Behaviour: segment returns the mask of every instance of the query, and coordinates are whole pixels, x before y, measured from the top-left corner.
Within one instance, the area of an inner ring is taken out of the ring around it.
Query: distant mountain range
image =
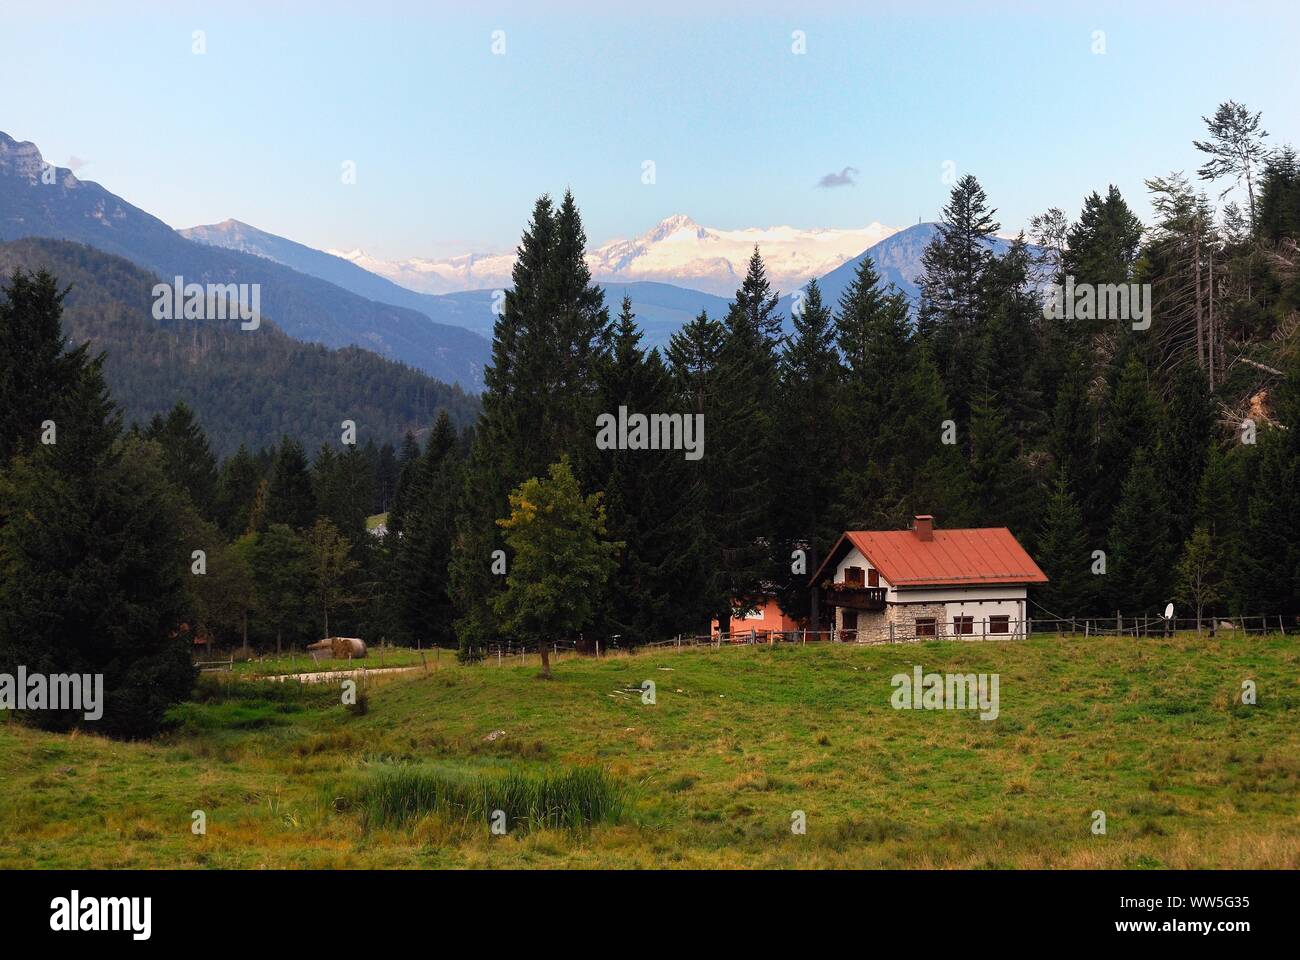
[[[459,326],[491,338],[495,316],[491,309],[496,288],[441,294],[420,293],[359,266],[365,260],[350,260],[285,239],[231,219],[220,224],[191,228],[180,232],[190,239],[271,259],[310,275],[325,279],[359,295],[421,311],[441,324]],[[624,294],[630,296],[648,345],[665,346],[672,333],[703,310],[716,319],[725,313],[741,277],[724,296],[689,288],[689,278],[673,277],[674,282],[600,280],[611,313],[616,312]],[[862,258],[870,255],[883,279],[906,295],[913,306],[918,302],[922,252],[937,231],[936,223],[922,223],[891,233],[819,277],[824,299],[834,306],[850,283]],[[786,316],[788,330],[793,288],[772,284],[782,295],[777,308]],[[687,229],[685,218],[672,218],[660,225],[669,237]],[[1007,249],[1009,241],[995,237],[991,245],[999,255]],[[766,266],[769,248],[759,246]],[[751,231],[735,231],[750,237]]]
[[[854,229],[796,228],[788,226],[726,230],[702,226],[682,213],[667,218],[631,240],[617,240],[589,250],[587,258],[593,277],[601,282],[628,284],[640,281],[667,283],[730,298],[742,280],[755,246],[760,247],[770,279],[775,288],[789,291],[803,285],[810,277],[823,275],[899,230],[877,223]],[[515,254],[478,254],[439,260],[416,258],[396,262],[379,260],[360,250],[344,251],[326,251],[416,292],[439,294],[476,289],[499,289],[509,286]]]
[[[192,241],[154,217],[92,182],[79,180],[69,169],[47,165],[34,144],[17,141],[0,131],[0,241],[36,236],[78,241],[125,258],[166,280],[181,275],[186,282],[260,284],[262,312],[293,338],[334,347],[355,345],[407,363],[441,380],[476,391],[482,387],[482,371],[490,356],[490,343],[484,337],[461,326],[434,323],[427,314],[390,301],[379,301],[329,280],[296,269],[281,259]],[[358,269],[351,282],[360,288],[365,274]]]
[[[338,285],[361,296],[417,310],[441,324],[463,327],[490,339],[496,317],[492,310],[496,288],[440,294],[420,293],[359,266],[365,259],[348,260],[274,235],[238,221],[231,221],[179,231],[185,236],[196,241],[264,257]],[[722,317],[740,283],[746,263],[739,264],[740,275],[724,296],[690,288],[690,277],[671,277],[676,282],[600,280],[611,314],[617,311],[624,293],[630,297],[647,345],[665,346],[671,334],[703,310],[716,319]],[[894,285],[915,306],[919,300],[922,252],[935,234],[938,225],[926,222],[893,232],[819,277],[825,302],[834,306],[849,286],[863,257],[871,256],[885,283]],[[692,229],[688,219],[675,216],[642,237],[648,247]],[[772,286],[782,294],[778,304],[788,332],[794,287],[783,287],[774,281]],[[999,256],[1010,245],[1006,239],[994,238],[990,245]],[[768,246],[759,246],[766,266],[769,261]],[[750,240],[757,231],[734,231]],[[392,274],[409,281],[409,275],[399,270]],[[803,231],[805,235],[824,234],[830,231]],[[597,254],[589,252],[588,261],[593,262]],[[511,286],[507,275],[503,287]],[[607,246],[604,254],[613,255]]]
[[[300,272],[327,281],[368,299],[416,310],[440,324],[461,327],[490,339],[496,317],[492,310],[495,291],[511,286],[508,269],[502,286],[437,295],[412,290],[331,253],[315,249],[234,220],[178,231],[190,240],[271,260]],[[726,309],[728,301],[724,298],[663,283],[602,281],[611,312],[616,312],[625,293],[632,298],[634,310],[650,344],[665,344],[669,336],[704,309],[714,317]]]
[[[509,287],[514,253],[386,263],[359,252],[322,251],[233,219],[177,231],[94,183],[79,180],[70,170],[46,166],[34,144],[20,143],[0,132],[0,241],[32,236],[72,239],[123,257],[168,280],[179,274],[187,281],[261,283],[263,312],[292,338],[337,347],[352,344],[409,364],[441,380],[475,391],[481,388],[483,368],[489,360],[496,291]],[[793,293],[811,276],[819,277],[825,301],[834,306],[851,281],[862,257],[871,256],[880,275],[917,303],[922,251],[935,234],[936,224],[924,222],[901,230],[875,223],[860,229],[797,229],[788,226],[726,230],[703,227],[685,215],[674,215],[634,239],[611,242],[588,252],[588,261],[614,315],[626,293],[650,345],[664,346],[673,332],[702,311],[721,318],[740,283],[755,245],[762,255],[788,326]],[[996,238],[992,247],[1001,254],[1009,242]]]

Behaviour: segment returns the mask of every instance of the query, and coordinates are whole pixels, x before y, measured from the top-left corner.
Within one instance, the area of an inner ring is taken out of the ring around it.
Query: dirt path
[[[359,668],[348,670],[323,671],[287,674],[252,676],[245,678],[251,680],[265,680],[281,682],[288,680],[296,680],[307,683],[327,682],[336,679],[340,679],[360,677],[363,673],[367,676],[373,676],[422,670],[422,666],[367,668]]]

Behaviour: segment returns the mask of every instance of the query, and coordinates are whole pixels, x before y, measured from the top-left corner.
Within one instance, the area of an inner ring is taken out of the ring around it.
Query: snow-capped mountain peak
[[[860,228],[801,228],[785,225],[728,229],[705,227],[684,213],[665,218],[640,235],[627,239],[616,239],[588,251],[587,258],[593,277],[599,281],[658,281],[691,287],[713,294],[731,297],[739,284],[755,246],[760,250],[774,288],[787,293],[801,287],[812,277],[824,275],[899,230],[876,222]],[[417,292],[437,294],[474,289],[495,289],[509,285],[515,253],[469,254],[443,259],[412,258],[398,262],[380,260],[359,249],[332,249],[327,252]]]

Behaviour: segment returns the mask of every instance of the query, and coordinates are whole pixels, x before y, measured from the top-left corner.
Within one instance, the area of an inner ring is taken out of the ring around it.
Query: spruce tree
[[[55,277],[43,270],[32,275],[16,269],[6,284],[0,286],[0,467],[17,453],[33,448],[39,441],[42,423],[48,420],[58,421],[57,401],[72,389],[88,359],[85,345],[67,352],[62,330],[62,303],[67,291],[59,292]]]
[[[351,444],[338,454],[328,445],[323,445],[313,466],[314,489],[318,516],[329,519],[346,539],[361,553],[369,546],[366,523],[374,497],[374,478],[371,466],[363,449]]]
[[[1289,623],[1300,611],[1300,459],[1296,455],[1298,421],[1291,421],[1286,431],[1274,428],[1261,429],[1257,441],[1257,471],[1248,498],[1244,541],[1248,548],[1249,563],[1242,579],[1246,592],[1244,610],[1252,615],[1283,616]]]
[[[686,594],[683,609],[694,612],[683,626],[702,634],[708,632],[710,619],[719,605],[728,599],[719,568],[713,559],[721,549],[711,510],[713,492],[724,482],[727,464],[706,449],[705,456],[689,465],[688,487],[678,507],[678,519],[692,533],[683,539],[683,572],[694,568],[697,579],[696,588]],[[708,426],[708,411],[712,409],[719,386],[719,365],[724,333],[722,324],[702,312],[670,338],[667,354],[672,395],[671,408],[687,416],[703,415]]]
[[[971,439],[970,476],[973,505],[979,526],[1007,526],[1021,542],[1032,548],[1039,508],[1039,492],[1034,478],[1021,452],[1021,443],[1011,430],[998,397],[985,392],[974,399],[970,427]]]
[[[975,334],[974,365],[970,378],[972,398],[983,391],[995,394],[1011,429],[1026,445],[1043,436],[1049,427],[1038,385],[1051,374],[1039,369],[1045,362],[1040,338],[1043,319],[1040,298],[1032,276],[1033,262],[1022,234],[1014,240],[1004,255],[991,260],[982,281],[980,316]]]
[[[404,437],[400,456],[397,461],[398,471],[387,523],[387,531],[394,536],[400,536],[403,528],[409,493],[419,471],[420,455],[420,446],[413,433],[407,431]]]
[[[1101,612],[1098,608],[1100,577],[1092,572],[1093,550],[1083,526],[1081,510],[1064,476],[1058,473],[1045,507],[1035,553],[1036,559],[1050,581],[1037,589],[1041,603],[1053,617],[1066,618],[1082,617]]]
[[[1087,497],[1085,512],[1090,529],[1094,532],[1110,530],[1112,513],[1121,499],[1121,488],[1130,471],[1136,451],[1140,449],[1154,450],[1159,434],[1161,411],[1159,402],[1150,386],[1147,370],[1136,356],[1130,354],[1121,367],[1105,407],[1097,447],[1096,472],[1092,484],[1082,492]]]
[[[241,444],[237,452],[223,463],[218,481],[214,504],[214,518],[222,532],[231,540],[236,539],[249,531],[254,501],[262,478],[256,462],[245,445]]]
[[[838,526],[835,506],[839,493],[837,478],[849,440],[843,400],[842,368],[836,345],[836,328],[829,307],[823,303],[820,288],[815,279],[806,286],[802,308],[793,319],[794,333],[782,356],[776,421],[778,462],[782,465],[775,476],[774,516],[776,529],[774,562],[781,608],[794,617],[820,619],[820,611],[811,608],[810,579],[843,528]]]
[[[669,366],[680,394],[691,404],[693,412],[703,412],[707,401],[716,387],[716,373],[724,332],[720,323],[709,318],[704,310],[692,320],[671,336],[666,353]]]
[[[408,491],[408,507],[403,535],[396,545],[391,572],[395,637],[407,645],[428,644],[450,647],[455,641],[452,625],[455,617],[451,600],[449,574],[455,530],[454,510],[462,481],[462,468],[455,430],[444,410],[436,421],[419,464],[417,476]]]
[[[547,196],[539,199],[522,240],[502,312],[495,325],[491,366],[485,371],[483,407],[465,477],[452,573],[453,590],[461,617],[456,628],[466,651],[495,637],[492,595],[501,588],[501,578],[491,573],[495,552],[504,546],[496,521],[507,509],[507,492],[521,480],[540,475],[562,454],[578,462],[594,440],[595,369],[609,322],[601,288],[593,283],[585,259],[586,237],[573,196],[568,192],[557,210]]]
[[[297,440],[286,436],[282,440],[275,457],[271,472],[267,494],[265,520],[268,525],[283,524],[295,530],[305,530],[314,523],[317,507],[306,456],[301,445]]]
[[[717,368],[717,388],[704,415],[709,447],[705,457],[715,458],[708,503],[717,537],[716,565],[721,587],[716,616],[723,631],[728,631],[735,601],[743,604],[757,599],[769,585],[774,572],[771,560],[773,495],[772,474],[779,467],[775,445],[774,415],[777,398],[777,353],[780,319],[776,311],[777,296],[772,292],[757,247],[723,325],[723,336]]]
[[[259,627],[274,636],[276,653],[281,652],[286,640],[292,643],[310,637],[307,625],[314,612],[312,608],[312,582],[311,552],[306,542],[286,524],[274,523],[256,537],[250,549],[250,563],[256,585],[257,600],[256,619]]]
[[[841,475],[836,480],[842,492],[838,518],[847,526],[849,518],[875,526],[887,523],[893,513],[885,505],[911,486],[912,473],[904,468],[908,453],[918,442],[906,420],[912,413],[914,377],[918,358],[912,342],[906,299],[901,294],[885,288],[870,257],[860,258],[853,280],[842,296],[835,322],[836,342],[843,363],[843,388],[840,392],[837,416],[841,433],[837,453]],[[894,483],[894,497],[889,497],[882,488],[873,493],[874,480],[855,490],[855,479],[866,477],[873,471],[881,484]],[[845,497],[856,498],[856,502],[845,502]]]
[[[64,352],[60,300],[53,277],[39,275],[10,282],[0,323],[6,341],[33,365],[46,358],[48,376],[34,425],[51,418],[57,427],[52,443],[36,443],[26,436],[31,410],[6,411],[6,463],[0,463],[0,641],[0,672],[14,673],[20,664],[33,673],[103,674],[102,717],[90,721],[81,713],[42,711],[32,720],[57,729],[81,723],[114,736],[142,737],[158,731],[168,708],[189,694],[192,685],[191,636],[181,628],[192,614],[183,578],[189,575],[190,544],[181,543],[180,530],[192,527],[187,500],[164,478],[159,447],[135,437],[122,438],[121,420],[104,383],[102,355],[90,360],[83,346]],[[2,375],[7,401],[34,386],[9,367]]]
[[[1047,445],[1056,465],[1057,471],[1072,496],[1079,498],[1092,488],[1096,475],[1096,411],[1090,396],[1090,378],[1083,356],[1076,350],[1064,365],[1064,376],[1058,388]],[[1104,530],[1104,524],[1100,528],[1088,527],[1099,537]]]
[[[954,186],[936,233],[922,254],[921,303],[918,320],[918,333],[928,343],[944,383],[958,423],[964,424],[967,420],[977,353],[975,335],[986,305],[985,275],[994,259],[990,240],[1000,227],[975,176],[967,174]]]
[[[217,463],[207,439],[192,410],[183,402],[177,402],[165,418],[156,415],[145,432],[145,437],[158,443],[163,453],[163,467],[169,479],[188,494],[201,517],[212,517],[218,482]]]
[[[910,439],[909,446],[895,457],[903,497],[901,514],[892,526],[901,526],[914,514],[932,514],[942,526],[957,527],[977,523],[979,519],[974,509],[967,458],[963,454],[963,436],[968,430],[957,425],[955,442],[949,444],[950,426],[956,426],[938,373],[925,346],[921,345],[916,351],[912,364],[899,378],[900,392],[895,402],[901,436]]]
[[[1151,457],[1145,448],[1138,448],[1121,489],[1119,502],[1114,512],[1108,540],[1106,585],[1110,608],[1144,614],[1158,614],[1172,598],[1173,570],[1178,546],[1173,542],[1166,492]]]
[[[1110,185],[1105,200],[1094,190],[1085,200],[1079,219],[1069,230],[1063,264],[1065,274],[1074,278],[1076,283],[1103,284],[1122,284],[1130,281],[1138,255],[1143,233],[1142,223],[1125,202],[1116,186]]]
[[[379,449],[375,464],[375,497],[372,508],[373,513],[385,513],[389,511],[392,502],[399,476],[399,467],[395,449],[391,443],[386,442]]]
[[[1202,473],[1205,468],[1216,413],[1204,373],[1193,364],[1181,364],[1175,369],[1168,402],[1164,408],[1157,452],[1160,469],[1167,488],[1171,512],[1172,538],[1181,545],[1190,538],[1196,524],[1196,513]]]
[[[688,461],[680,449],[595,450],[588,462],[589,485],[604,492],[609,537],[625,544],[594,624],[604,637],[618,636],[621,646],[634,646],[700,628],[713,611],[707,577],[708,541],[703,535],[707,448],[704,460]],[[630,413],[691,415],[679,405],[672,379],[657,350],[644,351],[629,298],[625,297],[597,376],[599,409],[612,415],[623,405]]]

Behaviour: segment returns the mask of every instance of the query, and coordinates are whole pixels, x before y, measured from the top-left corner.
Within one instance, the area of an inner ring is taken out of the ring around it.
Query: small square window
[[[989,617],[989,632],[995,634],[1005,634],[1009,633],[1009,621],[1010,619],[1008,615],[995,615]]]
[[[936,618],[917,618],[915,621],[915,635],[918,637],[932,637],[936,636]]]
[[[973,616],[955,616],[953,622],[953,630],[954,634],[964,634],[968,635],[973,633],[974,620]]]
[[[846,567],[845,574],[845,584],[863,585],[864,580],[864,573],[863,568],[854,566]]]

